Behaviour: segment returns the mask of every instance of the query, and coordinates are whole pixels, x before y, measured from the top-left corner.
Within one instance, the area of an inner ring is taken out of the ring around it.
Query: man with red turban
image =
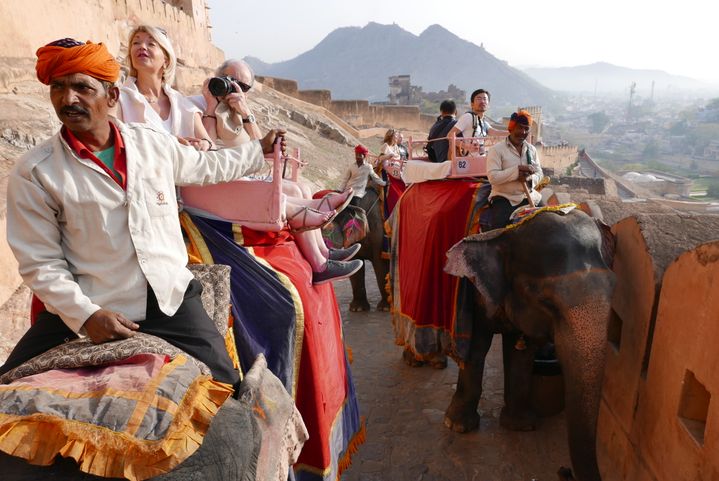
[[[371,177],[375,182],[381,186],[386,185],[386,182],[377,175],[371,165],[365,162],[366,157],[368,150],[365,146],[358,144],[354,149],[356,162],[349,167],[344,175],[340,191],[344,192],[347,188],[351,188],[353,192],[352,205],[358,205],[360,199],[365,195],[368,179]]]
[[[21,277],[47,309],[41,312],[0,369],[0,375],[31,358],[83,333],[96,343],[131,337],[138,331],[157,335],[208,365],[216,380],[236,386],[240,380],[227,354],[223,340],[200,303],[201,287],[186,267],[187,257],[177,213],[176,186],[231,181],[260,169],[264,165],[263,150],[268,153],[280,131],[272,131],[262,139],[217,152],[199,152],[178,142],[174,137],[141,124],[124,125],[109,116],[118,99],[119,65],[104,45],[64,38],[38,49],[36,70],[39,81],[50,86],[50,99],[63,126],[59,132],[23,156],[10,175],[8,186],[8,241],[18,261]]]
[[[489,149],[487,160],[487,166],[488,178],[492,187],[490,195],[490,205],[487,217],[491,219],[490,229],[505,227],[514,209],[529,203],[522,183],[528,184],[528,192],[536,206],[541,202],[541,195],[535,189],[543,175],[537,149],[527,141],[533,119],[528,111],[521,110],[512,114],[508,126],[509,134],[505,140],[496,144]]]

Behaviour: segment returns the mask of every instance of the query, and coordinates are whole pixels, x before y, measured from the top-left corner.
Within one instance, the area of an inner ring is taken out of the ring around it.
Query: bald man
[[[202,99],[192,98],[204,111],[203,116],[203,123],[211,138],[219,140],[222,145],[229,146],[237,145],[250,140],[259,139],[262,135],[248,102],[246,95],[254,85],[255,77],[253,71],[247,63],[241,60],[229,59],[219,66],[215,76],[231,80],[232,91],[226,95],[220,96],[214,96],[208,87],[210,79],[204,83]]]

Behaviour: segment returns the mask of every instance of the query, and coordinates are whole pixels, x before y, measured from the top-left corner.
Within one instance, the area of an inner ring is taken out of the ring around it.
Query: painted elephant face
[[[598,299],[609,300],[614,284],[614,278],[610,268],[612,262],[614,241],[608,226],[576,210],[564,215],[549,212],[543,213],[515,228],[496,230],[465,238],[449,250],[445,271],[450,274],[469,278],[477,288],[489,316],[494,316],[501,307],[506,317],[526,333],[544,336],[562,312],[593,303]]]

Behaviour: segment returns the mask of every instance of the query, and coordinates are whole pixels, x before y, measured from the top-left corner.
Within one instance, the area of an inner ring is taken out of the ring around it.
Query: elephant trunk
[[[555,328],[555,342],[557,352],[565,378],[565,405],[568,428],[569,446],[572,465],[579,481],[601,481],[596,454],[596,430],[606,353],[606,332],[609,306],[606,300],[599,303],[587,304],[570,308],[566,318]]]

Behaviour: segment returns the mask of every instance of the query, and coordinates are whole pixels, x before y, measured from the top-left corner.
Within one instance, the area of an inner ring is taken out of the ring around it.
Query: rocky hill
[[[246,58],[259,74],[298,80],[301,89],[331,89],[333,99],[366,99],[372,101],[386,101],[388,92],[388,76],[409,74],[413,85],[419,85],[426,91],[439,91],[452,84],[469,92],[481,87],[491,90],[494,105],[548,105],[553,93],[519,70],[498,59],[482,47],[462,39],[439,25],[433,25],[417,36],[396,25],[370,23],[363,27],[345,27],[334,30],[315,47],[293,59],[269,65],[253,57]]]

